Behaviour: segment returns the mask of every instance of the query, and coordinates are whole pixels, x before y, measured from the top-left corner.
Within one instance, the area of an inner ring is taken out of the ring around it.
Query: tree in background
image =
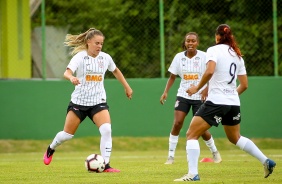
[[[77,0],[73,1],[65,0],[48,0],[46,3],[46,25],[52,25],[66,28],[70,34],[77,34],[90,27],[94,27],[102,31],[106,38],[103,50],[111,54],[119,67],[128,78],[156,78],[160,77],[160,62],[159,1],[141,0],[136,1],[132,0],[97,0],[93,1],[85,0]],[[200,50],[205,50],[210,46],[214,44],[214,37],[215,29],[219,24],[226,23],[230,25],[234,31],[240,47],[244,55],[249,76],[273,76],[274,72],[273,55],[272,3],[264,0],[236,0],[238,1],[224,0],[213,1],[207,0],[196,1],[173,0],[164,0],[165,51],[165,58],[166,70],[173,58],[175,53],[181,50],[182,35],[193,30],[200,35]],[[278,30],[282,30],[282,11],[278,11]],[[40,16],[34,16],[33,21],[33,26],[40,25]],[[279,43],[282,43],[282,33],[279,34]],[[278,7],[282,8],[282,1],[278,1]],[[282,62],[279,71],[282,75]],[[278,53],[282,53],[282,47],[280,47]],[[282,59],[281,54],[278,59]],[[113,77],[109,75],[106,77]]]

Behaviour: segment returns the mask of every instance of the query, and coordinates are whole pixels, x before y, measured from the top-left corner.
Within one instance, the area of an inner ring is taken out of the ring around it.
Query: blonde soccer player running
[[[111,71],[124,88],[126,96],[131,100],[133,92],[120,70],[117,67],[110,55],[102,51],[102,47],[105,39],[102,32],[94,28],[91,28],[84,33],[77,35],[67,34],[65,44],[68,46],[73,48],[72,54],[73,56],[64,73],[64,77],[72,83],[75,87],[75,88],[71,96],[71,100],[67,109],[67,113],[63,130],[57,133],[51,144],[48,147],[44,155],[43,160],[45,165],[49,165],[52,160],[53,155],[57,147],[66,141],[72,139],[78,127],[86,117],[90,118],[97,127],[101,135],[100,144],[100,152],[104,159],[106,164],[104,172],[120,172],[120,170],[112,168],[110,165],[110,159],[112,148],[112,134],[111,121],[106,98],[106,92],[104,86],[104,77],[107,70]]]

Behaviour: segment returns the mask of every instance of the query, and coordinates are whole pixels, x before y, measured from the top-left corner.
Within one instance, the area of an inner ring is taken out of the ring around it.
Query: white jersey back
[[[209,82],[209,88],[207,100],[213,102],[214,104],[233,105],[240,106],[240,101],[239,96],[237,92],[237,86],[236,82],[237,78],[237,75],[246,75],[246,70],[243,58],[239,58],[233,50],[228,48],[230,47],[225,44],[221,44],[208,48],[207,52],[207,56],[206,63],[210,60],[215,61],[216,65],[214,73],[212,77]]]
[[[106,103],[106,93],[104,87],[104,80],[105,72],[108,70],[112,72],[117,68],[113,60],[109,54],[102,52],[100,52],[98,56],[94,58],[88,55],[86,51],[81,51],[74,56],[71,60],[67,67],[74,73],[76,73],[76,77],[80,80],[80,84],[76,85],[74,90],[71,96],[71,101],[75,104],[85,106],[93,106],[102,103]]]
[[[190,97],[186,91],[192,84],[197,85],[199,82],[205,70],[206,66],[205,62],[206,58],[206,56],[205,52],[198,50],[197,49],[197,54],[193,57],[191,59],[189,58],[185,55],[186,51],[181,52],[176,54],[168,70],[171,74],[178,75],[181,79],[180,85],[178,90],[177,95],[178,96],[188,99],[195,100],[201,100],[201,98],[200,94],[201,90],[197,93],[196,93],[191,96]]]

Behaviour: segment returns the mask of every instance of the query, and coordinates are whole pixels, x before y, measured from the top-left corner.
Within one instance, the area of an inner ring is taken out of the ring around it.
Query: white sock
[[[236,144],[236,146],[237,146],[241,149],[258,159],[263,165],[264,163],[265,162],[267,158],[253,142],[249,139],[245,137],[241,136]]]
[[[169,148],[168,155],[169,157],[173,157],[175,156],[175,152],[178,141],[179,136],[175,136],[171,134],[170,133],[169,142]]]
[[[108,162],[109,164],[112,148],[112,139],[111,132],[112,132],[111,128],[111,124],[109,123],[104,123],[99,127],[100,135],[101,133],[100,147],[100,151],[102,156],[105,160],[106,165]]]
[[[198,161],[200,154],[200,146],[198,140],[187,140],[186,145],[186,149],[188,165],[188,173],[193,175],[198,174]]]
[[[74,135],[67,133],[63,131],[59,131],[61,132],[58,132],[50,145],[50,148],[54,150],[56,147],[60,145],[64,142],[68,140],[72,139],[72,138]]]
[[[215,145],[213,137],[211,135],[211,138],[207,141],[204,140],[205,143],[210,150],[211,152],[212,153],[217,151],[217,149]]]

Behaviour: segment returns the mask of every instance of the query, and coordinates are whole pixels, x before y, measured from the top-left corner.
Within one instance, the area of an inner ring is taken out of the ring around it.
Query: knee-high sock
[[[175,152],[178,141],[178,137],[180,136],[175,136],[171,134],[170,133],[169,142],[169,148],[168,155],[169,157],[173,157],[175,156]]]
[[[267,158],[255,144],[249,139],[245,137],[241,136],[236,144],[236,146],[237,146],[241,149],[258,159],[263,165],[264,163],[265,162]]]
[[[62,143],[71,139],[72,139],[72,138],[74,135],[67,133],[63,131],[59,131],[61,132],[58,132],[50,145],[50,148],[54,150],[57,146],[61,145]]]
[[[217,149],[215,145],[213,137],[211,135],[211,138],[207,141],[204,140],[205,143],[208,147],[212,153],[217,151]]]
[[[108,162],[109,164],[112,148],[112,139],[111,132],[112,132],[111,128],[111,124],[109,123],[103,123],[99,128],[100,133],[101,135],[100,146],[100,150],[101,154],[105,160],[106,165]]]
[[[187,158],[188,164],[188,173],[193,174],[198,174],[198,161],[200,154],[200,146],[198,140],[187,140],[186,145]]]

